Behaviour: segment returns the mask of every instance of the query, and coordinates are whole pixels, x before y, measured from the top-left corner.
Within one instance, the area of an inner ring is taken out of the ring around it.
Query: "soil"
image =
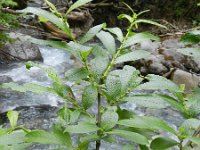
[[[187,0],[177,0],[176,2],[173,0],[143,0],[138,2],[134,1],[126,0],[124,1],[131,6],[134,10],[136,12],[140,12],[146,10],[150,10],[150,12],[145,13],[145,15],[141,16],[144,18],[153,20],[158,22],[168,27],[168,29],[162,29],[157,27],[146,25],[141,25],[139,30],[137,31],[149,31],[154,33],[161,34],[177,32],[182,32],[193,27],[194,26],[198,25],[200,20],[200,8],[196,6],[197,2],[196,0],[189,1]],[[117,26],[125,28],[129,25],[127,21],[121,21],[117,19],[117,15],[124,13],[130,14],[131,12],[126,8],[124,4],[116,2],[115,1],[112,5],[106,7],[102,7],[96,8],[92,11],[91,9],[92,15],[94,18],[94,24],[98,24],[102,23],[102,21],[106,22],[109,26]],[[109,1],[112,2],[114,1]]]

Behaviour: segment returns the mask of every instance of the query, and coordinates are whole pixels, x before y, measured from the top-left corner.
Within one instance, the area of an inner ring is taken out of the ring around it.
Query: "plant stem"
[[[97,120],[97,126],[100,127],[101,123],[101,95],[102,94],[98,93],[98,107],[97,118],[96,122]],[[97,141],[96,142],[96,150],[99,150],[101,145],[101,141],[99,140]],[[97,131],[97,135],[101,136],[101,131]]]
[[[120,47],[117,49],[117,51],[112,58],[111,62],[110,63],[107,67],[105,71],[102,76],[103,81],[105,81],[105,79],[106,79],[108,74],[113,66],[115,62],[115,61],[120,54],[123,49],[124,44],[125,42],[128,38],[134,25],[135,25],[134,21],[129,27],[127,31],[127,33],[125,37],[121,43]]]
[[[200,124],[197,129],[195,131],[191,137],[197,137],[200,133]],[[187,143],[183,146],[191,146],[192,142],[191,141],[187,141]]]
[[[183,140],[181,140],[179,145],[179,149],[182,150],[183,149],[182,142],[183,144]]]
[[[75,107],[79,109],[85,114],[91,118],[93,118],[91,114],[84,109],[77,103],[75,99],[69,98],[67,100],[72,103]]]
[[[89,66],[87,60],[83,60],[83,62],[86,68],[89,73],[89,77],[90,81],[93,85],[95,84],[95,80],[93,76]]]

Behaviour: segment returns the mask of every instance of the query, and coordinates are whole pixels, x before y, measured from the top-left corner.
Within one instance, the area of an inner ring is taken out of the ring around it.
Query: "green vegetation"
[[[65,103],[62,108],[58,111],[58,119],[53,126],[51,132],[40,130],[29,130],[25,129],[21,126],[17,126],[18,113],[14,111],[8,112],[11,128],[7,129],[0,127],[0,149],[3,150],[13,149],[18,150],[23,150],[32,143],[60,145],[59,150],[87,150],[91,142],[96,142],[96,150],[100,150],[101,140],[112,143],[116,142],[115,135],[127,140],[131,144],[122,146],[124,150],[133,149],[138,146],[142,149],[160,150],[178,146],[180,150],[189,149],[193,146],[199,146],[200,139],[197,135],[200,127],[200,121],[196,116],[200,113],[199,96],[200,90],[198,87],[191,96],[184,93],[184,85],[179,86],[161,76],[150,74],[144,77],[132,66],[126,65],[121,69],[115,69],[114,64],[122,64],[125,62],[138,60],[149,56],[149,52],[142,50],[131,51],[130,46],[146,40],[159,41],[158,37],[146,32],[138,33],[133,32],[133,29],[138,27],[140,23],[146,23],[165,28],[165,26],[149,20],[139,19],[140,16],[148,11],[136,13],[128,6],[133,15],[122,14],[117,18],[122,19],[127,19],[129,23],[125,36],[119,27],[107,28],[105,23],[96,26],[90,29],[84,36],[79,39],[74,39],[66,17],[71,11],[90,1],[88,0],[79,0],[70,7],[65,16],[59,14],[54,5],[46,0],[51,9],[51,13],[47,11],[36,8],[29,7],[21,11],[27,13],[31,12],[39,16],[41,21],[49,21],[68,34],[72,41],[68,42],[60,41],[51,41],[27,38],[35,43],[64,49],[72,53],[83,66],[69,70],[65,74],[67,80],[75,81],[78,85],[81,83],[85,85],[82,94],[81,102],[74,96],[73,89],[62,81],[53,69],[44,67],[32,62],[25,63],[28,70],[33,67],[37,67],[44,71],[52,81],[52,86],[45,86],[28,83],[21,85],[14,83],[7,83],[0,85],[1,88],[9,88],[16,91],[23,92],[30,91],[34,93],[52,93],[63,98]],[[176,130],[163,120],[159,118],[151,116],[139,116],[128,110],[120,108],[120,104],[128,102],[132,102],[144,107],[148,107],[158,109],[172,107],[183,114],[186,119],[180,127]],[[89,45],[86,43],[94,38],[98,38],[102,42],[103,46],[97,44]],[[77,145],[72,142],[72,136],[76,136],[78,140]],[[89,112],[91,107],[97,108],[96,114]],[[161,134],[163,131],[172,136],[166,137]],[[167,95],[161,91],[167,90],[171,93]],[[149,92],[145,94],[143,91],[158,91],[153,93]],[[118,47],[116,42],[121,43]],[[103,102],[107,104],[106,106],[102,105]],[[192,33],[196,35],[196,31]],[[89,55],[92,59],[88,59]]]
[[[6,35],[6,31],[10,28],[14,26],[16,26],[17,22],[18,22],[16,18],[18,18],[15,15],[7,13],[3,11],[3,8],[14,6],[15,6],[18,4],[16,3],[12,0],[1,0],[0,3],[0,46],[4,45],[9,39],[10,38]]]

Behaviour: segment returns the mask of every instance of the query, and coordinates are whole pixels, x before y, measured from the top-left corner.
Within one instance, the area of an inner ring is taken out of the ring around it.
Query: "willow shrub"
[[[189,148],[194,145],[199,145],[200,139],[197,135],[197,131],[200,126],[200,120],[194,118],[200,113],[199,102],[199,89],[197,89],[192,96],[186,97],[183,85],[179,86],[161,76],[150,74],[144,77],[132,66],[126,65],[121,69],[117,69],[113,66],[126,62],[133,61],[148,57],[150,53],[144,50],[130,50],[131,45],[147,40],[159,41],[158,37],[146,32],[136,33],[131,30],[137,28],[140,23],[146,23],[156,25],[160,27],[165,27],[155,22],[149,20],[139,19],[140,15],[147,11],[136,14],[130,7],[132,15],[123,14],[118,17],[120,19],[127,19],[129,23],[125,36],[119,27],[110,28],[106,27],[106,24],[102,24],[92,27],[84,36],[77,40],[72,37],[70,42],[60,41],[51,41],[35,39],[29,37],[25,37],[32,42],[64,49],[72,53],[82,65],[81,67],[69,69],[65,74],[65,79],[61,79],[56,73],[53,68],[47,67],[31,62],[26,63],[27,70],[33,67],[37,67],[44,71],[52,81],[52,86],[44,86],[31,83],[27,83],[20,85],[13,83],[7,83],[0,85],[1,88],[9,88],[16,91],[23,92],[30,91],[34,93],[52,93],[63,98],[64,105],[58,112],[58,118],[52,127],[50,132],[42,130],[28,130],[16,125],[18,114],[12,111],[8,113],[11,125],[10,129],[0,128],[0,141],[5,138],[11,140],[10,142],[0,142],[1,149],[7,149],[16,145],[27,146],[26,144],[34,143],[58,145],[60,146],[59,150],[87,150],[91,142],[96,144],[96,150],[99,150],[101,146],[101,141],[116,143],[115,137],[119,136],[129,143],[124,145],[120,143],[124,150],[133,149],[137,147],[143,150],[148,149],[158,150],[170,148],[176,146],[180,149]],[[121,109],[121,104],[128,103],[135,103],[141,106],[159,109],[171,107],[181,112],[186,119],[181,126],[174,130],[170,125],[160,118],[146,115],[140,116],[125,108]],[[52,8],[52,13],[36,8],[27,8],[21,12],[33,13],[51,22],[70,35],[71,31],[66,18],[58,14],[56,9],[50,2],[49,4]],[[64,80],[72,81],[79,86],[82,82],[84,86],[82,92],[82,98],[79,102],[73,92],[73,88],[65,84]],[[90,1],[79,0],[71,6],[68,12]],[[98,38],[102,43],[102,47],[98,44],[86,44],[94,38]],[[78,139],[75,144],[72,140],[72,136]],[[170,94],[164,94],[163,90],[167,90]],[[95,108],[96,112],[91,112],[90,108]],[[167,133],[171,136],[163,136],[163,132]],[[144,92],[149,90],[154,92]],[[116,42],[120,43],[118,47]],[[17,138],[17,141],[12,141]]]

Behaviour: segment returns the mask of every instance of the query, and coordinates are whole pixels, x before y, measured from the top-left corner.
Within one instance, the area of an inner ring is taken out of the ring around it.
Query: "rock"
[[[194,74],[178,69],[176,69],[171,75],[171,77],[170,77],[172,81],[178,85],[183,84],[185,84],[185,89],[186,93],[190,93],[194,88],[200,86],[200,76]]]
[[[11,77],[3,75],[4,76],[0,76],[0,84],[4,83],[8,83],[13,81]]]
[[[24,41],[18,38],[16,38],[15,34],[11,34],[11,38],[16,39],[16,41],[9,43],[4,46],[0,48],[0,61],[5,62],[7,62],[15,60],[27,61],[30,60],[42,60],[42,57],[38,46],[28,41]]]
[[[174,38],[170,39],[167,39],[162,42],[162,47],[165,47],[166,49],[170,49],[183,48],[184,46],[185,45],[181,43],[180,44],[179,39],[175,39]]]
[[[133,51],[139,49],[145,50],[151,53],[149,57],[135,62],[131,62],[131,66],[132,65],[141,71],[141,73],[145,75],[151,73],[153,73],[159,75],[163,75],[168,72],[172,68],[178,68],[182,70],[195,72],[196,73],[200,73],[200,60],[195,58],[189,57],[177,52],[176,50],[180,48],[184,48],[185,46],[176,39],[172,38],[174,39],[167,39],[162,42],[159,42],[145,41],[137,45],[133,45],[132,48]],[[193,45],[194,48],[197,45]],[[130,62],[129,64],[126,65],[130,65]]]

